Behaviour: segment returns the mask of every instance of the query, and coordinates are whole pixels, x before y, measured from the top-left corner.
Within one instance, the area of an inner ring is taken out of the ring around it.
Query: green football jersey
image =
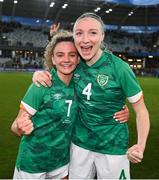
[[[132,103],[140,99],[143,94],[134,74],[128,64],[123,61],[119,58],[112,54],[107,52],[104,50],[102,55],[98,61],[94,64],[92,66],[88,66],[84,61],[81,61],[79,66],[74,74],[75,87],[78,99],[79,107],[79,112],[78,121],[76,122],[73,134],[73,143],[81,147],[97,152],[105,154],[121,155],[126,153],[128,146],[128,130],[127,123],[120,123],[116,121],[113,117],[114,113],[120,111],[125,103],[126,98]]]
[[[74,91],[74,84],[73,79],[68,86],[63,83],[58,77],[56,72],[53,68],[51,72],[53,79],[53,86],[49,88],[46,88],[42,86],[39,88],[32,84],[29,88],[21,102],[22,104],[29,113],[32,114],[32,121],[34,126],[34,130],[30,135],[22,137],[19,149],[19,151],[16,163],[16,167],[21,170],[32,173],[49,172],[60,167],[69,163],[69,154],[72,131],[77,113],[77,104],[76,97]]]

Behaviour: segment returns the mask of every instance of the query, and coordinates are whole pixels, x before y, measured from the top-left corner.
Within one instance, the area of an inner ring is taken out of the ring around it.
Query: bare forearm
[[[137,144],[141,146],[143,153],[145,148],[148,135],[150,126],[149,118],[149,114],[146,107],[144,103],[144,101],[142,98],[140,101],[134,104],[133,103],[133,108],[136,114],[137,131],[137,135],[138,139],[137,140]]]
[[[148,112],[145,106],[143,110],[142,108],[142,112],[139,114],[138,115],[136,120],[137,124],[137,129],[138,137],[137,144],[138,144],[143,148],[143,152],[144,151],[146,144],[147,139],[150,127],[149,116]]]
[[[143,99],[142,99],[136,103],[132,104],[134,110],[136,114],[137,132],[137,143],[130,147],[127,152],[128,158],[132,163],[138,163],[142,161],[146,144],[147,139],[149,131],[150,126],[149,119],[149,114],[145,105]]]

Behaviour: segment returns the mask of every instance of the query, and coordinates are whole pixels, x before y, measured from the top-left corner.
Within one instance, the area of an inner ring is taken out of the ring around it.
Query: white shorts
[[[91,151],[85,149],[75,145],[76,144],[72,144],[71,147],[71,156],[69,170],[69,179],[93,179],[96,175],[97,179],[130,179],[130,172],[129,167],[130,169],[129,160],[127,159],[127,155],[111,155],[98,153]]]
[[[15,180],[16,179],[60,179],[66,177],[68,174],[68,164],[55,170],[47,173],[46,172],[40,173],[31,173],[25,172],[21,170],[19,170],[16,168],[15,167],[13,179]]]

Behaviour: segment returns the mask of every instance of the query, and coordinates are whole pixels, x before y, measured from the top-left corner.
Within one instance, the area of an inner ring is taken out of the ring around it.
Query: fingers
[[[127,105],[125,105],[121,108],[124,110],[124,109],[128,111],[128,109]]]
[[[20,118],[17,119],[17,125],[18,129],[21,133],[22,134],[28,135],[32,132],[34,128],[33,129],[33,124],[31,120],[29,119],[28,119],[27,115],[26,117]]]
[[[119,115],[115,114],[113,118],[120,123],[123,123],[128,121],[128,116],[126,115],[125,117],[125,113],[123,116],[123,114],[121,115],[117,114]]]
[[[43,86],[47,87],[51,87],[52,85],[52,78],[51,74],[47,71],[45,71],[42,75],[41,73],[41,78],[39,75],[39,80],[37,81],[43,85]]]
[[[18,118],[16,122],[17,122],[17,126],[19,130],[24,131],[25,127],[29,125],[30,123],[31,125],[31,120],[24,118]]]
[[[42,85],[45,87],[50,87],[51,85],[48,80],[47,82],[45,81],[42,80],[44,79],[39,79],[39,81],[35,82],[40,85],[38,86],[39,88],[41,84]]]
[[[118,114],[116,112],[113,118],[117,121],[119,121],[119,123],[123,123],[128,121],[129,115],[124,113]]]
[[[52,80],[51,74],[47,71],[38,71],[34,73],[33,76],[32,80],[34,84],[38,87],[40,87],[40,84],[44,86],[45,87],[50,87],[52,84],[51,80]]]
[[[60,23],[56,24],[52,24],[50,28],[50,34],[51,36],[58,31],[59,27],[60,27]]]
[[[119,121],[119,123],[123,123],[128,121],[129,117],[129,111],[127,107],[128,106],[123,106],[122,110],[118,112],[115,113],[113,118],[117,121]]]
[[[27,125],[23,131],[23,134],[27,135],[31,134],[32,130],[33,132],[34,126],[33,128],[33,123],[31,123]]]
[[[59,21],[56,27],[57,31],[59,29],[60,25]]]
[[[40,83],[37,81],[35,81],[34,84],[38,87],[40,87]]]
[[[133,150],[135,151],[128,152],[127,155],[128,159],[133,163],[140,163],[142,161],[143,157],[143,153],[140,151]]]
[[[38,86],[39,84],[37,82],[37,77],[39,73],[39,71],[35,71],[32,78],[33,83]]]
[[[52,74],[51,76],[50,72],[47,71],[43,72],[46,74],[46,77],[47,75],[50,81],[52,80]]]
[[[130,148],[128,149],[127,154],[128,159],[133,163],[138,163],[142,161],[143,157],[143,151],[139,144],[135,144],[137,145],[134,145]]]

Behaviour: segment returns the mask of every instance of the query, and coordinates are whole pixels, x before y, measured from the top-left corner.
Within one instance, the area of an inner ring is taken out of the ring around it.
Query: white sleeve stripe
[[[130,103],[135,103],[136,102],[142,97],[143,93],[141,90],[140,92],[133,96],[127,98]]]
[[[28,112],[29,113],[32,115],[33,115],[38,111],[27,104],[25,102],[21,101],[21,103],[25,108]]]

